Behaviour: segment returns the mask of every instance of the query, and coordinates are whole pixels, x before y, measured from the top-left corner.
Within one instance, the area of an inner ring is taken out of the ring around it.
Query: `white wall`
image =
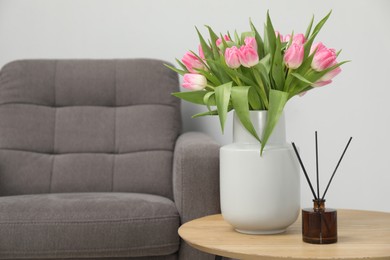
[[[299,145],[307,167],[314,178],[314,131],[319,130],[320,146],[320,166],[323,184],[330,175],[349,137],[355,137],[327,195],[328,206],[339,208],[352,208],[390,211],[390,150],[389,98],[390,94],[389,74],[390,68],[390,32],[390,0],[330,0],[326,1],[312,0],[297,1],[256,0],[237,1],[231,0],[218,1],[202,0],[195,1],[173,0],[34,0],[0,0],[0,66],[14,59],[35,58],[124,58],[145,57],[162,59],[173,62],[175,57],[180,58],[189,49],[196,49],[198,40],[193,26],[198,26],[204,32],[203,24],[211,25],[216,31],[247,31],[249,16],[260,29],[265,19],[266,10],[270,10],[275,27],[284,34],[293,30],[297,32],[305,30],[313,13],[318,20],[333,8],[333,14],[318,38],[327,45],[343,50],[340,58],[354,61],[343,66],[343,72],[337,77],[332,85],[314,91],[301,98],[294,98],[286,107],[288,139],[294,141]],[[220,133],[218,120],[214,118],[190,119],[191,115],[205,108],[183,103],[184,130],[200,130],[208,133],[223,144],[231,142],[230,116],[224,137]],[[310,206],[311,196],[307,185],[302,177],[302,206]]]

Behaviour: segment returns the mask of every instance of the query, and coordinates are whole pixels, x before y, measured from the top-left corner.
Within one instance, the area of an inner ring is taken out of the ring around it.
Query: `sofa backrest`
[[[0,73],[0,196],[45,193],[82,192],[131,192],[155,194],[172,198],[172,164],[174,144],[181,130],[180,103],[171,93],[179,90],[177,75],[164,66],[162,61],[142,59],[122,60],[24,60],[12,62],[4,66]]]

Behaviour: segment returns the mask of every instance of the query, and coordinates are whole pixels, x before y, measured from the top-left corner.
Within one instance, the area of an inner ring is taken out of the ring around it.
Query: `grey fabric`
[[[0,73],[0,168],[0,195],[10,195],[55,192],[97,192],[114,191],[141,192],[164,196],[172,199],[172,157],[175,141],[181,130],[179,100],[169,94],[179,89],[177,75],[165,67],[162,61],[141,59],[127,60],[27,60],[12,62],[4,66]],[[13,180],[10,186],[1,180]],[[32,187],[27,180],[35,179]],[[14,151],[20,151],[20,157]]]
[[[161,256],[157,256],[137,257],[129,257],[111,258],[113,257],[107,258],[70,258],[73,260],[98,260],[96,259],[103,260],[177,260],[178,258],[177,254],[173,254],[171,255]],[[69,258],[45,258],[45,260],[69,260]],[[12,259],[15,260],[22,260],[20,259]]]
[[[177,141],[174,156],[174,174],[173,178],[174,186],[174,199],[180,215],[182,224],[193,219],[212,214],[220,213],[219,194],[219,146],[210,138],[204,134],[191,132],[181,135]],[[179,254],[180,259],[214,259],[212,255],[205,254],[198,251],[187,246],[181,246]]]
[[[1,86],[0,97],[0,104],[13,103],[24,103],[48,106],[126,106],[148,104],[157,104],[177,107],[180,103],[178,99],[166,94],[178,90],[177,74],[165,67],[162,61],[145,59],[124,59],[122,60],[24,60],[14,61],[4,66],[1,72],[0,82]]]
[[[165,67],[162,61],[142,59],[127,60],[25,60],[12,62],[4,66],[0,73],[0,259],[58,259],[62,258],[156,260],[171,260],[175,259],[196,260],[211,259],[209,255],[201,253],[184,244],[179,247],[180,240],[177,231],[179,224],[200,216],[219,212],[218,163],[218,146],[204,135],[192,133],[184,134],[177,140],[181,130],[180,101],[170,94],[178,90],[178,79],[176,74]]]
[[[159,196],[133,193],[64,193],[58,194],[26,195],[2,197],[0,201],[0,257],[8,259],[30,257],[34,258],[59,257],[106,257],[167,255],[177,252],[179,245],[179,238],[176,233],[180,222],[178,213],[174,203],[170,200]],[[8,239],[11,234],[13,239]]]

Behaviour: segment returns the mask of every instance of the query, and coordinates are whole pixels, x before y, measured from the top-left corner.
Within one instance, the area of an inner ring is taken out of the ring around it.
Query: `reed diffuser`
[[[322,196],[320,196],[319,186],[319,174],[318,151],[318,141],[317,130],[315,134],[316,162],[316,182],[317,194],[315,191],[302,161],[294,142],[292,144],[306,179],[308,183],[314,198],[313,201],[313,208],[308,208],[302,209],[302,234],[304,242],[315,244],[329,244],[337,242],[337,210],[325,207],[325,196],[339,166],[352,139],[351,136],[337,164]]]

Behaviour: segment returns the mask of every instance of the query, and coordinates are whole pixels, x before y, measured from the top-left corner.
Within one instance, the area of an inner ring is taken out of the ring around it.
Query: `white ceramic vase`
[[[283,114],[269,139],[261,158],[260,155],[260,143],[248,133],[239,120],[236,114],[234,114],[233,129],[233,143],[220,148],[220,175],[221,211],[224,219],[229,223],[239,232],[249,234],[274,234],[284,232],[288,226],[294,223],[299,215],[300,207],[300,172],[299,165],[291,145],[286,143],[285,130],[285,119]],[[258,134],[262,136],[267,117],[267,111],[250,111],[251,120]]]

